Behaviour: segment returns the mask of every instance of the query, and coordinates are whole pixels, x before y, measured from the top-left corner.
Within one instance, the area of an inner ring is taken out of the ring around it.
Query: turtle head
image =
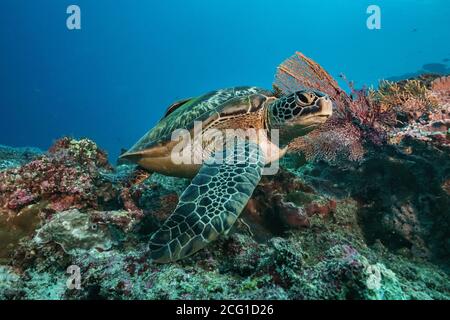
[[[280,133],[280,140],[281,144],[287,144],[293,139],[299,136],[305,135],[326,121],[332,114],[332,102],[327,94],[313,90],[301,90],[286,96],[282,97],[268,106],[268,122],[271,129],[278,129]]]

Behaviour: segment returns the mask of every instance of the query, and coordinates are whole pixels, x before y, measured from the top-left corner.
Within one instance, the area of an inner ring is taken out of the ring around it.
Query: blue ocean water
[[[239,85],[255,85],[270,88],[277,65],[296,51],[300,51],[321,64],[336,78],[341,72],[358,85],[374,85],[381,78],[401,78],[424,70],[449,74],[450,44],[450,4],[448,0],[337,0],[333,1],[301,0],[174,0],[168,1],[108,0],[3,0],[0,5],[0,144],[46,148],[57,138],[66,135],[93,139],[115,159],[121,148],[129,147],[159,120],[166,107],[175,100],[200,94],[213,89]],[[68,30],[66,26],[66,8],[74,3],[81,8],[81,30]],[[367,7],[373,3],[381,8],[381,30],[370,30],[366,27]]]

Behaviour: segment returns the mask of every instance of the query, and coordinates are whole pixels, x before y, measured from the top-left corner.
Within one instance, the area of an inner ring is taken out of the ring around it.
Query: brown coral
[[[274,235],[280,235],[290,229],[302,229],[311,225],[310,218],[317,215],[321,218],[325,218],[331,215],[336,209],[336,202],[317,195],[313,189],[302,183],[294,174],[284,171],[280,171],[277,175],[264,177],[261,182],[255,190],[252,197],[246,207],[242,216],[250,226],[255,239],[266,240]]]
[[[420,118],[425,113],[431,110],[439,104],[439,103],[430,90],[426,87],[424,83],[416,79],[400,81],[396,83],[384,80],[380,82],[378,90],[370,90],[370,98],[380,105],[383,110],[393,110],[398,114],[402,114],[406,116],[408,120],[415,120]]]
[[[442,104],[450,104],[450,76],[445,76],[447,77],[441,77],[434,80],[431,84],[431,90],[436,99]]]

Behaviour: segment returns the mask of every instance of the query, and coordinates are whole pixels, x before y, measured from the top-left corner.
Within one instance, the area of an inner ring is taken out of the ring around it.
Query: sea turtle
[[[332,113],[332,103],[328,95],[315,90],[302,90],[279,97],[273,92],[255,87],[235,87],[211,92],[196,98],[185,99],[171,105],[162,119],[128,151],[120,157],[129,160],[152,172],[158,172],[166,175],[192,178],[191,183],[181,195],[176,209],[152,237],[149,244],[150,255],[154,262],[165,263],[184,258],[196,252],[221,235],[229,231],[250,198],[261,177],[264,167],[286,154],[288,144],[292,139],[305,134],[324,122]],[[211,144],[199,138],[212,129],[216,133],[223,133],[235,128],[232,140],[226,133],[224,139],[215,141],[214,148],[208,148]],[[175,161],[173,155],[185,150],[193,152],[195,156],[202,152],[202,161],[192,163]],[[180,137],[174,134],[177,129],[185,129],[191,141],[182,143]],[[272,140],[272,133],[278,131],[279,143]],[[253,129],[263,133],[255,135],[248,134],[247,129]],[[192,147],[196,141],[203,148],[197,149]]]

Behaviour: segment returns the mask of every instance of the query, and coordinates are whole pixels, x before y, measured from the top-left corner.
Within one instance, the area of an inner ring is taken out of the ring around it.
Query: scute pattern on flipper
[[[163,263],[178,260],[195,253],[217,238],[221,234],[225,234],[229,231],[248,201],[260,179],[264,165],[264,157],[260,147],[250,141],[236,143],[234,150],[221,151],[213,157],[223,159],[222,164],[215,161],[209,161],[204,164],[197,175],[181,196],[179,203],[173,214],[167,219],[161,228],[152,236],[149,246],[151,256],[154,261]]]
[[[152,129],[137,142],[128,152],[131,153],[141,151],[151,147],[160,141],[170,140],[172,132],[178,129],[190,129],[194,126],[194,121],[202,121],[208,118],[215,112],[220,111],[220,107],[233,98],[241,97],[257,93],[271,94],[268,91],[257,87],[245,87],[243,86],[213,91],[197,98],[192,99],[181,106],[164,118]]]

